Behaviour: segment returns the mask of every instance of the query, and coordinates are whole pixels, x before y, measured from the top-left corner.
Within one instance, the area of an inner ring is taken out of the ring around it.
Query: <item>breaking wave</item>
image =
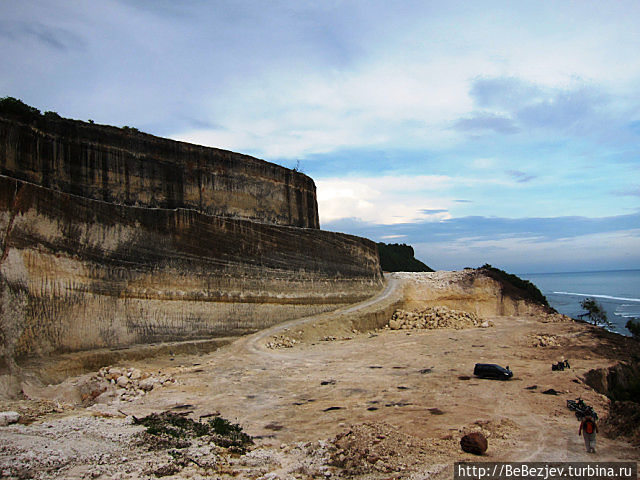
[[[640,299],[636,298],[632,298],[618,297],[606,295],[588,294],[576,293],[568,292],[554,291],[553,294],[566,295],[575,296],[588,297],[599,298],[613,300],[623,301],[636,302],[640,302]]]

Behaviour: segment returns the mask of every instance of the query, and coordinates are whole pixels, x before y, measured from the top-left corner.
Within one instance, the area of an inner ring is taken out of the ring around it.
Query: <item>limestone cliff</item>
[[[376,244],[366,239],[319,230],[314,183],[308,176],[243,155],[166,140],[136,132],[66,120],[37,118],[33,123],[0,116],[0,240],[3,253],[0,260],[1,306],[0,353],[6,360],[42,353],[72,351],[155,342],[241,334],[293,318],[333,309],[372,296],[382,285]]]
[[[418,274],[395,274],[412,281],[407,284],[405,294],[405,308],[409,309],[420,308],[426,306],[442,306],[474,313],[481,316],[504,316],[552,313],[553,310],[525,290],[483,268],[475,270],[467,269],[456,272],[438,272]]]
[[[239,218],[275,224],[319,229],[317,205],[314,182],[304,174],[242,154],[155,137],[132,129],[123,129],[71,120],[38,116],[26,124],[3,116],[0,110],[0,173],[61,192],[116,204],[162,208],[187,208],[211,215]]]

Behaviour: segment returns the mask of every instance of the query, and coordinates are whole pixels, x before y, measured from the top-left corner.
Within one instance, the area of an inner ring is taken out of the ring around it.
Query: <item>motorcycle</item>
[[[580,398],[574,400],[567,399],[567,406],[570,410],[574,411],[576,416],[578,420],[581,420],[587,416],[591,416],[595,420],[599,419],[598,418],[597,414],[593,408],[587,404]]]

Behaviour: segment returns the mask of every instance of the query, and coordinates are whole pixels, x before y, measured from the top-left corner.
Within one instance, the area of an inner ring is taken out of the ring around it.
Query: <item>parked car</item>
[[[474,369],[474,375],[481,378],[490,378],[495,379],[508,380],[513,377],[513,372],[509,369],[509,365],[505,368],[499,365],[495,364],[488,364],[476,363]]]

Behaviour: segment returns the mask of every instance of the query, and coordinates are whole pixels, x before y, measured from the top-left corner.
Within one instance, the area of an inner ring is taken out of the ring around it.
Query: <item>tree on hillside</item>
[[[640,319],[637,318],[633,318],[629,320],[628,321],[625,326],[631,333],[633,337],[633,338],[640,339]]]
[[[611,322],[608,321],[606,312],[605,311],[601,304],[598,303],[595,299],[591,298],[587,298],[580,302],[581,307],[586,311],[577,317],[582,318],[587,317],[590,322],[597,326],[601,325],[612,326]]]

